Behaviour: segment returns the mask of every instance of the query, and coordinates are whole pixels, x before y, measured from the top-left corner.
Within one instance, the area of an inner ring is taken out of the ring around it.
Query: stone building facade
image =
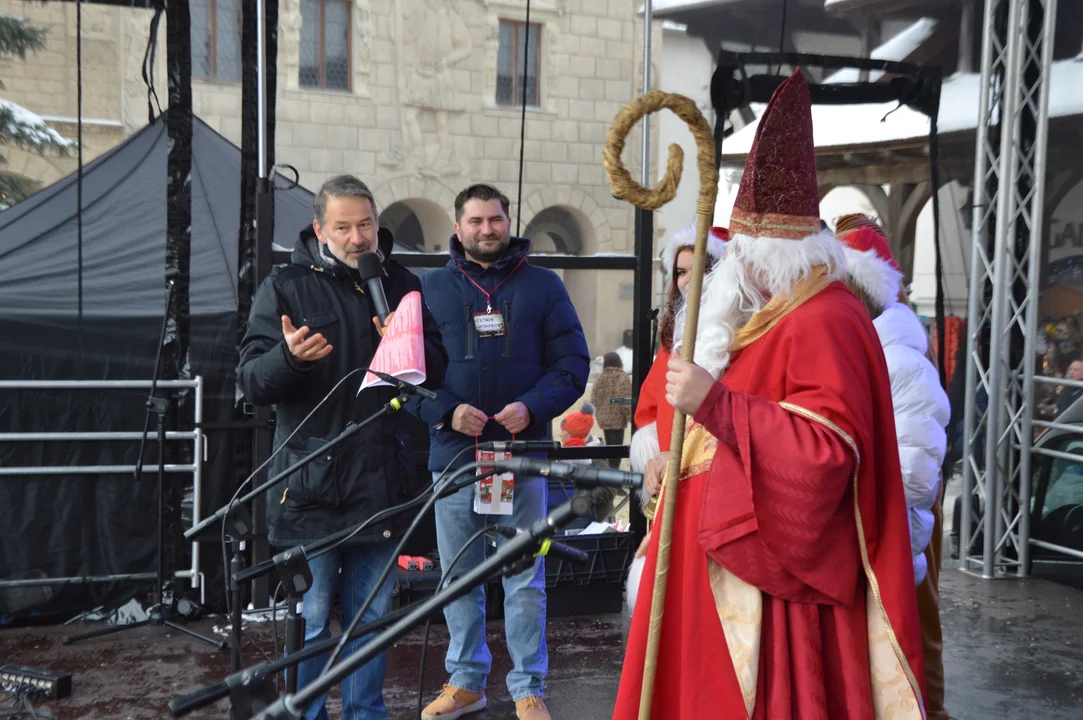
[[[642,21],[636,18],[639,0],[531,0],[528,40],[525,0],[280,0],[276,161],[297,168],[301,184],[313,190],[333,174],[354,173],[371,183],[383,221],[403,243],[418,250],[446,251],[454,219],[453,200],[458,191],[472,182],[491,182],[512,199],[512,227],[534,240],[536,252],[627,253],[632,252],[632,206],[613,198],[600,158],[609,124],[622,105],[641,91]],[[84,156],[86,163],[146,124],[147,97],[140,73],[151,17],[145,10],[84,5]],[[75,95],[75,4],[0,0],[0,10],[49,28],[48,48],[24,60],[0,60],[0,79],[8,86],[1,94],[41,115],[64,136],[74,137]],[[195,114],[236,144],[240,142],[240,0],[191,0],[193,49],[193,103]],[[574,270],[561,273],[586,328],[593,356],[615,348],[632,325],[631,272]],[[41,158],[5,148],[13,171],[46,185],[74,169],[74,158]],[[164,19],[156,61],[158,97],[166,104]],[[625,161],[633,176],[639,177],[638,129],[628,138]],[[525,132],[521,104],[524,54],[527,58]],[[661,61],[661,24],[653,39],[654,67]],[[519,203],[520,139],[524,131],[522,196]]]

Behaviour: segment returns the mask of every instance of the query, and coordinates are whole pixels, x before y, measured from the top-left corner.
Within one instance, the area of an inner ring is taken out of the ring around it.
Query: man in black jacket
[[[361,423],[396,395],[385,386],[356,393],[380,340],[379,318],[357,271],[358,258],[366,252],[378,252],[384,264],[383,285],[389,307],[395,308],[407,293],[422,291],[419,279],[391,259],[392,235],[379,229],[375,200],[367,186],[352,176],[338,176],[326,182],[315,198],[313,227],[302,232],[289,265],[270,275],[257,292],[240,352],[239,383],[246,397],[257,406],[276,405],[275,455],[268,472],[278,473],[343,431],[350,423]],[[273,545],[288,547],[311,542],[361,522],[376,513],[414,497],[424,488],[427,477],[417,477],[404,419],[392,413],[365,427],[334,449],[290,475],[268,495],[269,540]],[[369,526],[344,545],[309,560],[314,583],[304,597],[305,641],[309,643],[330,635],[330,615],[337,588],[347,623],[361,607],[395,549],[394,536],[410,519],[403,518]],[[387,718],[382,692],[385,660],[382,656],[359,669],[343,683],[343,720]],[[445,375],[448,358],[432,316],[422,302],[425,346],[426,388],[439,388]],[[361,622],[373,621],[387,611],[393,584],[387,582]],[[298,678],[300,688],[315,678],[326,662],[326,656],[301,663]],[[305,718],[326,720],[325,697],[308,707]],[[344,648],[347,654],[365,642],[360,639]]]

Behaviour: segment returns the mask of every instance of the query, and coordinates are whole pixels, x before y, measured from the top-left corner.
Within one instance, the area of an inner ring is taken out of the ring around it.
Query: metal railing
[[[157,388],[169,390],[194,389],[193,425],[195,429],[191,431],[169,431],[165,433],[166,441],[190,441],[192,446],[192,464],[165,464],[165,473],[191,473],[193,493],[192,524],[197,524],[201,519],[202,483],[202,471],[205,458],[205,445],[202,429],[204,401],[202,376],[197,376],[190,380],[160,380],[155,384]],[[47,381],[0,381],[0,390],[33,390],[50,391],[73,390],[148,390],[153,386],[150,380],[131,380]],[[127,441],[140,440],[143,433],[137,432],[22,432],[0,433],[0,442],[103,441]],[[135,473],[134,465],[48,466],[0,467],[0,476],[119,474]],[[156,576],[154,572],[23,580],[0,580],[0,587],[20,587],[74,583],[100,583],[131,580],[153,580]],[[175,571],[176,578],[188,579],[193,589],[202,589],[202,573],[200,567],[198,542],[193,541],[191,547],[191,567]],[[150,464],[144,463],[141,470],[146,473],[157,474],[157,463]],[[157,442],[156,432],[148,432],[146,437],[149,442]]]
[[[1083,464],[1083,454],[1069,452],[1048,448],[1041,446],[1042,434],[1031,440],[1031,454]],[[1029,545],[1065,555],[1075,559],[1083,559],[1083,551],[1076,549],[1028,537]],[[1069,424],[1050,421],[1032,420],[1031,426],[1045,430],[1052,430],[1079,435],[1083,435],[1083,424]],[[1079,389],[1083,388],[1083,382],[1064,378],[1035,375],[1032,379],[1034,383],[1060,386],[1067,388]],[[1022,449],[1017,445],[1015,449]],[[1024,509],[1029,512],[1030,508]]]

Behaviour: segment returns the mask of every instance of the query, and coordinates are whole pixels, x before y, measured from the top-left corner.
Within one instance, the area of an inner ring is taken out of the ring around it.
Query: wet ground
[[[1078,720],[1083,714],[1083,593],[1045,581],[984,581],[947,569],[942,578],[948,708],[955,720]],[[166,705],[171,699],[219,680],[228,672],[229,654],[165,628],[142,628],[66,646],[59,639],[81,629],[72,626],[0,630],[0,662],[73,672],[73,694],[65,700],[41,706],[60,719],[156,720],[169,717]],[[551,620],[548,635],[551,663],[549,706],[557,720],[602,720],[608,717],[615,695],[621,660],[624,625],[621,616],[597,616]],[[390,651],[386,696],[391,718],[417,718],[418,669],[424,634],[418,629]],[[490,625],[491,648],[495,657],[489,711],[475,716],[478,720],[514,718],[514,710],[502,681],[509,665],[499,622]],[[433,625],[426,660],[426,702],[444,681],[442,657],[448,639],[442,625]],[[255,663],[263,651],[271,655],[274,634],[269,623],[249,625],[244,656],[246,666]],[[189,718],[226,718],[228,703],[224,701]],[[204,619],[193,626],[208,633],[213,622]],[[337,717],[338,701],[333,695],[329,704],[332,717]]]

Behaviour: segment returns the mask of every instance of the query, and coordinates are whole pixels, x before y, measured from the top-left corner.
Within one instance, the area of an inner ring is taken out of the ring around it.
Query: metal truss
[[[982,51],[980,113],[976,136],[971,284],[969,294],[960,553],[964,570],[989,578],[1026,576],[1029,571],[1029,532],[1033,430],[1035,354],[1047,142],[1048,100],[1057,0],[986,0]]]

